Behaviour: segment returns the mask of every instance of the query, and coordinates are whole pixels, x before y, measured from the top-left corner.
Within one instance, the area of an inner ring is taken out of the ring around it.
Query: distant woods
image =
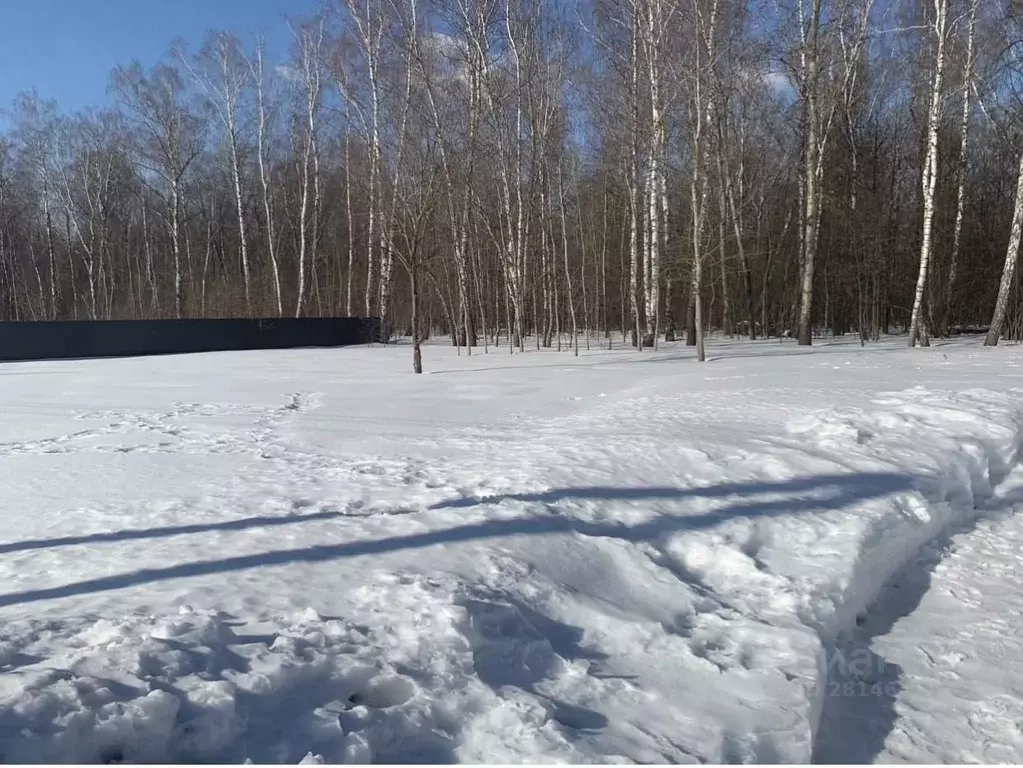
[[[444,334],[462,348],[650,344],[683,336],[700,354],[707,329],[752,337],[790,335],[807,345],[820,333],[858,333],[865,343],[890,330],[908,330],[911,344],[974,326],[989,328],[988,342],[1023,337],[1023,296],[1015,263],[1023,228],[1023,24],[1018,4],[968,0],[334,0],[317,17],[289,20],[290,54],[274,60],[261,39],[212,30],[198,51],[176,44],[154,69],[127,62],[110,76],[116,107],[69,114],[27,92],[12,104],[0,143],[0,320],[337,315],[379,315],[394,335]]]

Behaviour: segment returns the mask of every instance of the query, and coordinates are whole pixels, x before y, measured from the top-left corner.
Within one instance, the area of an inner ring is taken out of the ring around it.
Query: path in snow
[[[971,525],[927,545],[914,560],[889,581],[853,632],[830,652],[831,675],[827,683],[827,697],[817,737],[814,761],[826,763],[1021,763],[1023,755],[1023,474],[1017,472]]]

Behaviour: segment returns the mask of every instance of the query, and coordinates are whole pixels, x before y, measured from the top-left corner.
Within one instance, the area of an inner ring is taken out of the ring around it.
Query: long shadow
[[[289,515],[255,517],[208,523],[201,523],[146,529],[131,529],[127,530],[48,539],[25,540],[0,544],[0,555],[23,551],[87,544],[103,543],[155,538],[219,531],[235,531],[253,528],[282,526],[306,522],[327,520],[345,516],[339,511],[324,511],[300,515],[295,514]]]
[[[376,555],[440,545],[509,537],[567,534],[612,538],[633,542],[649,542],[680,531],[706,529],[736,518],[780,516],[839,509],[864,500],[910,489],[914,480],[913,476],[891,473],[856,473],[803,478],[777,483],[726,484],[707,488],[676,489],[671,496],[665,488],[649,489],[648,499],[755,495],[828,491],[810,496],[756,501],[742,500],[724,508],[700,515],[665,515],[634,525],[609,522],[591,522],[550,514],[514,519],[490,520],[426,532],[379,539],[274,551],[130,572],[72,583],[56,587],[0,595],[0,607],[108,591],[166,580],[218,574],[261,567],[322,562],[358,556]],[[643,499],[643,489],[601,489],[602,498],[622,498],[623,493],[633,500]],[[561,499],[576,495],[595,497],[598,492],[593,489],[568,489],[550,492]]]
[[[523,502],[552,504],[566,500],[631,501],[680,500],[688,498],[718,498],[730,496],[747,497],[768,494],[810,492],[825,488],[847,488],[852,485],[868,487],[873,486],[881,487],[884,493],[906,489],[907,476],[890,473],[858,473],[809,476],[780,482],[757,482],[727,483],[691,488],[665,487],[605,487],[601,486],[555,489],[539,492],[504,494],[481,497],[467,497],[439,502],[431,506],[432,510],[466,508],[486,504],[497,504],[507,500]]]

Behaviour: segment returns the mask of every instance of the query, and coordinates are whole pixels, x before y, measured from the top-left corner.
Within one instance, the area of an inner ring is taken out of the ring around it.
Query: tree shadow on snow
[[[513,494],[482,499],[455,499],[435,505],[433,510],[454,510],[509,500],[542,505],[547,511],[512,519],[491,519],[412,534],[275,551],[127,572],[53,587],[0,595],[0,607],[109,591],[163,581],[299,563],[313,563],[509,537],[568,535],[611,538],[638,543],[656,543],[673,534],[710,528],[734,519],[812,514],[845,508],[866,500],[913,488],[918,478],[896,473],[854,473],[804,477],[778,482],[725,483],[699,488],[647,487],[591,487],[554,489],[539,493]],[[604,713],[559,698],[547,683],[555,678],[563,661],[589,660],[595,675],[606,656],[582,645],[582,631],[541,613],[509,594],[475,591],[461,602],[467,617],[464,631],[472,646],[474,668],[480,680],[496,691],[509,686],[532,694],[546,708],[553,723],[570,739],[592,738],[609,724]],[[367,681],[353,680],[296,680],[264,697],[240,693],[238,704],[250,725],[242,741],[246,754],[269,755],[282,740],[280,729],[294,722],[294,718],[280,719],[280,711],[306,711],[348,695],[365,687]],[[636,524],[576,519],[566,514],[549,514],[552,505],[567,501],[681,502],[697,498],[723,500],[723,507],[701,514],[661,515]],[[457,734],[430,733],[409,725],[398,750],[374,756],[387,762],[454,762]],[[228,670],[246,669],[248,661],[226,647],[216,654],[197,653],[170,640],[162,643],[188,661],[188,667],[216,680]],[[73,542],[107,541],[196,532],[232,525],[239,527],[272,523],[276,518],[256,518],[228,523],[128,531],[77,538]],[[877,733],[888,733],[894,705],[889,699],[868,712]],[[819,757],[840,753],[846,763],[854,756],[871,754],[884,739],[861,737],[855,752],[820,753]],[[185,709],[181,728],[210,719],[202,712]],[[292,743],[317,747],[317,732],[303,733]],[[281,518],[279,524],[335,516],[336,513]],[[235,637],[234,643],[273,641],[271,637]],[[347,713],[340,710],[330,725],[345,728]],[[181,731],[183,749],[200,736]],[[844,717],[833,704],[825,709],[825,717]],[[0,722],[0,745],[12,726]],[[165,689],[181,698],[182,694],[171,684]],[[27,542],[31,548],[43,548],[46,542]],[[68,539],[55,539],[54,547],[71,543]],[[899,670],[879,663],[879,669]]]
[[[23,551],[71,546],[166,537],[218,531],[236,531],[264,527],[274,527],[314,521],[321,521],[343,517],[344,513],[334,510],[304,514],[292,514],[280,516],[261,516],[209,523],[201,523],[145,529],[131,529],[49,539],[39,539],[0,543],[0,555]]]
[[[778,482],[730,483],[700,488],[617,488],[609,487],[557,489],[538,494],[520,494],[488,499],[457,500],[436,505],[436,509],[457,508],[509,499],[550,503],[568,499],[654,501],[736,497],[734,504],[700,515],[662,515],[640,523],[628,524],[611,521],[591,522],[564,515],[548,514],[510,519],[486,520],[452,527],[373,540],[361,540],[274,551],[134,571],[75,582],[61,586],[0,594],[0,607],[103,592],[173,579],[212,575],[262,567],[321,562],[476,541],[525,536],[575,535],[611,538],[638,543],[656,542],[666,535],[710,528],[734,519],[782,516],[837,510],[873,498],[911,489],[915,485],[913,476],[893,473],[855,473],[813,476]],[[132,537],[143,537],[144,531],[132,531]],[[295,516],[295,523],[310,517]],[[767,494],[776,498],[756,499]]]
[[[787,499],[735,505],[704,516],[679,518],[698,528],[708,527],[729,518],[755,516],[777,512],[777,504],[790,509],[793,504],[805,506],[807,501],[820,501],[824,509],[836,509],[853,502],[908,489],[912,483],[912,477],[902,474],[878,472],[810,476],[775,482],[720,483],[716,485],[691,488],[665,487],[620,487],[604,486],[552,489],[547,491],[460,498],[439,502],[431,506],[432,510],[467,508],[487,504],[497,504],[507,500],[528,503],[555,504],[562,501],[677,501],[689,498],[720,498],[732,496],[747,498],[751,496],[808,493],[830,490],[831,496],[809,499]]]
[[[508,594],[482,594],[460,602],[467,615],[467,624],[464,631],[472,647],[474,669],[479,679],[496,692],[507,686],[520,689],[537,697],[567,738],[574,739],[585,733],[599,731],[608,725],[608,718],[600,712],[565,701],[543,690],[543,682],[555,676],[564,660],[580,660],[601,661],[607,659],[606,655],[579,645],[583,635],[582,630],[549,617]]]

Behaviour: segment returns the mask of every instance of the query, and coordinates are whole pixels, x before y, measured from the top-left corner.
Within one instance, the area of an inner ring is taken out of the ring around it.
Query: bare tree
[[[801,182],[801,193],[803,198],[800,303],[798,330],[799,345],[810,345],[812,341],[812,307],[822,193],[821,189],[822,161],[828,134],[828,126],[822,118],[822,59],[823,55],[822,28],[824,0],[798,0],[799,47],[798,52],[798,87],[803,107],[803,170]]]
[[[269,167],[270,161],[271,143],[269,138],[270,126],[273,121],[268,103],[267,90],[267,74],[265,60],[265,40],[261,37],[256,39],[254,55],[248,60],[250,76],[249,81],[255,89],[257,117],[257,160],[260,178],[263,209],[265,217],[266,244],[271,266],[271,272],[277,316],[283,316],[283,309],[279,262],[277,252],[277,243],[272,186]]]
[[[322,103],[322,49],[324,33],[324,22],[322,18],[310,23],[301,25],[294,33],[297,42],[296,57],[296,67],[299,73],[302,90],[301,106],[302,112],[296,126],[300,136],[301,155],[299,160],[301,183],[299,217],[299,252],[297,268],[297,293],[295,307],[295,317],[301,317],[306,293],[306,266],[310,240],[308,232],[310,225],[309,219],[310,197],[320,188],[317,141],[317,119]],[[314,203],[313,218],[318,214]],[[315,258],[315,235],[312,244]]]
[[[223,31],[208,33],[207,38],[193,65],[181,47],[177,51],[179,60],[203,90],[223,126],[228,149],[235,201],[239,239],[239,252],[242,268],[246,310],[251,310],[251,284],[243,198],[241,161],[242,147],[241,102],[253,70],[246,64],[239,40],[232,34]],[[261,113],[260,128],[265,131],[265,118]],[[262,95],[262,80],[257,87]],[[261,62],[262,51],[257,54]]]
[[[183,309],[182,252],[181,220],[183,187],[186,175],[206,145],[203,122],[185,103],[185,88],[179,73],[167,64],[158,65],[146,76],[139,64],[134,62],[130,67],[114,69],[113,85],[121,100],[136,120],[141,135],[140,162],[143,172],[153,173],[169,192],[170,226],[174,267],[174,295],[175,317],[181,317]]]
[[[972,87],[975,63],[975,45],[979,0],[971,0],[969,15],[966,56],[964,64],[962,88],[962,109],[959,128],[960,142],[957,169],[956,213],[948,273],[942,306],[941,331],[947,334],[952,311],[958,277],[958,264],[962,238],[962,232],[965,215],[966,185],[972,100]]]
[[[259,38],[245,49],[228,31],[212,34],[196,57],[181,52],[149,71],[134,64],[114,72],[117,108],[65,116],[44,102],[19,113],[0,137],[0,319],[216,315],[365,313],[379,316],[390,333],[449,334],[454,346],[505,344],[510,351],[547,346],[577,350],[594,331],[641,348],[671,339],[682,322],[699,358],[707,356],[704,333],[738,330],[753,336],[798,334],[808,344],[820,328],[837,335],[857,329],[862,343],[890,332],[927,330],[989,321],[996,273],[1004,275],[994,337],[1023,337],[1012,237],[1008,253],[988,233],[1015,229],[1004,191],[1018,180],[1019,48],[1015,11],[970,0],[773,0],[768,10],[742,0],[581,0],[571,6],[534,0],[338,0],[330,13],[292,21],[296,44],[288,58],[274,59]]]
[[[1018,174],[1010,235],[993,315],[985,341],[985,346],[996,346],[1002,334],[1017,264],[1023,226],[1023,153],[1021,153]]]

